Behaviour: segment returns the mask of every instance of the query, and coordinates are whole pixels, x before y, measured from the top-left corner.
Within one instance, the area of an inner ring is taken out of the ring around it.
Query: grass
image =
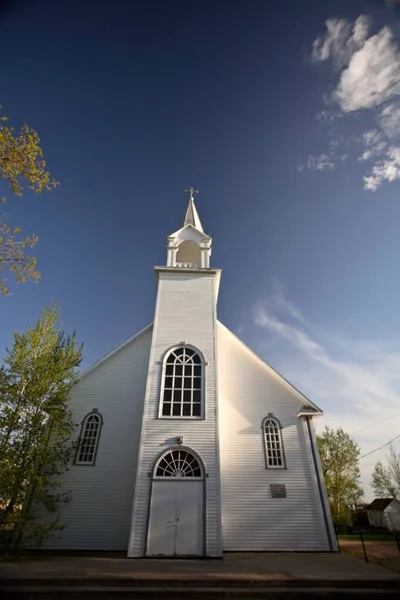
[[[374,532],[365,531],[363,534],[363,539],[366,541],[377,541],[396,542],[395,533]],[[341,539],[346,540],[352,540],[356,541],[360,540],[360,533],[355,533],[353,534],[338,534],[339,542]]]
[[[400,554],[396,555],[385,555],[384,551],[380,551],[376,549],[372,549],[367,547],[367,555],[369,563],[377,564],[378,565],[394,571],[400,574]],[[362,548],[347,547],[343,547],[341,550],[342,554],[351,556],[355,557],[364,561],[365,560]]]

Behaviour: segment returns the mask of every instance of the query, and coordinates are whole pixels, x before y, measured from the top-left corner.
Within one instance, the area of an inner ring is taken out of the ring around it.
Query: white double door
[[[201,556],[204,552],[203,541],[204,521],[203,492],[203,480],[168,478],[153,481],[147,549],[147,555],[154,556]]]

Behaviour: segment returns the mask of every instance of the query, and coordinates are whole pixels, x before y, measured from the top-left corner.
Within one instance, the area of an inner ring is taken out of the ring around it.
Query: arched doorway
[[[198,556],[204,554],[204,469],[200,459],[189,449],[180,447],[166,451],[157,461],[154,468],[152,486],[147,547],[147,556]]]

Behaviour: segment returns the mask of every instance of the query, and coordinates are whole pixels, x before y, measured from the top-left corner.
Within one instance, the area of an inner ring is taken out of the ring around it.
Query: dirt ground
[[[400,553],[398,548],[396,542],[372,541],[366,541],[365,545],[368,561],[388,568],[400,573]],[[342,554],[350,555],[365,560],[362,545],[360,540],[346,540],[340,539],[340,547]]]

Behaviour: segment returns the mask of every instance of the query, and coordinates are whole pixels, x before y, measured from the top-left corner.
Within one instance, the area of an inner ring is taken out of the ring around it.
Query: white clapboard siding
[[[104,420],[95,466],[71,465],[70,469],[63,477],[63,488],[72,492],[72,501],[62,507],[61,521],[69,524],[67,528],[45,544],[45,548],[103,550],[127,550],[140,437],[141,425],[152,331],[151,325],[82,376],[70,393],[70,404],[75,422],[80,423],[87,413],[96,407]]]
[[[132,517],[132,526],[129,556],[143,556],[146,551],[146,539],[148,526],[151,485],[151,474],[155,461],[161,452],[176,444],[176,436],[183,436],[183,445],[192,449],[199,455],[204,463],[207,475],[205,482],[206,488],[206,553],[210,556],[221,555],[218,452],[217,453],[216,389],[215,329],[216,325],[215,306],[215,271],[198,272],[160,270],[152,347],[150,358],[147,389],[142,430],[141,449]],[[167,351],[184,341],[202,352],[207,363],[205,367],[205,382],[206,416],[205,420],[171,419],[159,418],[161,378],[164,357]]]
[[[297,416],[302,404],[301,399],[282,382],[226,328],[218,322],[217,331],[218,341],[219,433],[220,453],[223,551],[289,551],[304,550],[321,551],[330,550],[310,447],[310,442],[305,422]],[[266,469],[261,422],[271,412],[281,423],[287,469]],[[287,498],[271,498],[270,484],[286,484]]]
[[[389,530],[400,531],[400,502],[397,500],[393,500],[391,504],[384,510],[384,514],[387,526]]]

